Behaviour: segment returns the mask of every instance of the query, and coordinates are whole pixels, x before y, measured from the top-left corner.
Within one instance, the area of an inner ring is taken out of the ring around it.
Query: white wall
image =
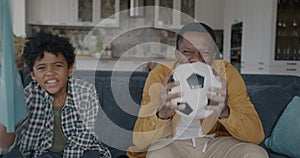
[[[25,0],[10,0],[11,4],[11,15],[12,19],[13,31],[15,35],[24,37],[26,36],[26,32],[25,30],[26,26],[26,22],[25,17],[26,17],[25,10]]]
[[[244,4],[246,0],[225,0],[224,5],[224,17],[223,15],[224,21],[224,36],[223,41],[224,39],[223,46],[224,56],[224,60],[230,61],[230,56],[231,38],[231,25],[243,21],[243,16]]]
[[[226,0],[224,7],[224,46],[224,59],[230,62],[230,53],[231,25],[238,22],[243,22],[242,43],[241,60],[242,64],[241,73],[260,74],[268,74],[270,66],[270,61],[272,54],[274,51],[274,19],[274,9],[277,3],[277,0]]]

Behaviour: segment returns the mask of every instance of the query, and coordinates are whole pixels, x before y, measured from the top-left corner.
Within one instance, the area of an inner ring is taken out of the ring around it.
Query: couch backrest
[[[243,77],[247,87],[248,94],[258,113],[262,121],[266,137],[267,137],[271,134],[272,130],[283,111],[293,96],[300,96],[300,77],[295,76],[281,75],[245,75],[244,73]]]
[[[96,131],[100,139],[109,146],[114,158],[115,157],[124,154],[127,148],[132,145],[132,130],[138,113],[140,102],[142,98],[142,93],[148,72],[123,72],[101,71],[80,71],[76,70],[74,76],[75,77],[85,80],[95,85],[100,99],[101,106],[97,120],[96,127]],[[247,87],[249,96],[255,107],[262,121],[266,136],[266,137],[270,135],[275,124],[286,106],[293,96],[297,95],[300,96],[300,77],[281,75],[248,75],[244,74],[243,77]],[[22,77],[25,85],[26,85],[32,80],[28,72],[24,72]]]

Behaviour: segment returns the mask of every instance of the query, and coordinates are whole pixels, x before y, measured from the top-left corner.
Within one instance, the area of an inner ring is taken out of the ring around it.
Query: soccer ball
[[[221,83],[217,80],[213,70],[211,66],[201,62],[195,62],[193,63],[181,64],[174,70],[173,79],[175,81],[179,81],[180,85],[171,89],[170,93],[183,93],[182,97],[177,98],[170,100],[173,105],[185,104],[185,109],[181,110],[176,110],[176,112],[182,116],[187,117],[196,117],[193,119],[200,119],[208,116],[213,112],[210,110],[205,110],[204,107],[208,104],[208,100],[207,95],[209,93],[208,88],[211,87],[221,88]]]

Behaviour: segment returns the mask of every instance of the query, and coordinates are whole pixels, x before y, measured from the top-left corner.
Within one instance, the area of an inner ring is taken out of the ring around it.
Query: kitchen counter
[[[86,55],[79,55],[81,56],[76,56],[76,65],[75,65],[77,70],[106,70],[113,71],[111,70],[118,71],[148,71],[147,65],[149,62],[153,62],[160,63],[171,61],[171,60],[159,58],[160,59],[150,58],[98,58]]]

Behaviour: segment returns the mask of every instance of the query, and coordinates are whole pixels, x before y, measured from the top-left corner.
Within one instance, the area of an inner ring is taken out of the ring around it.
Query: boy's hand
[[[14,133],[7,133],[7,130],[5,126],[0,123],[0,148],[4,148],[4,149],[8,148],[12,145],[14,141],[15,135]]]
[[[212,87],[209,88],[209,92],[207,95],[208,99],[209,99],[212,101],[217,103],[217,105],[209,105],[205,106],[206,111],[207,110],[211,110],[217,115],[215,116],[219,116],[220,119],[227,118],[228,118],[230,114],[230,110],[227,104],[228,98],[227,88],[227,84],[225,80],[219,77],[216,77],[217,80],[221,82],[222,86],[222,88],[218,88]]]

